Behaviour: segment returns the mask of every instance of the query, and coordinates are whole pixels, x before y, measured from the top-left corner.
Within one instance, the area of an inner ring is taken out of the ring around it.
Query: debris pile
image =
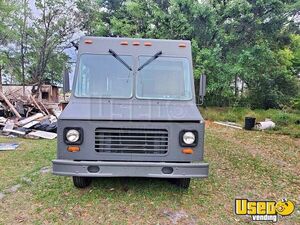
[[[275,128],[275,124],[272,120],[268,119],[264,119],[266,120],[258,123],[256,123],[255,128],[258,130],[264,130],[271,129]]]
[[[239,124],[231,122],[225,121],[227,122],[216,121],[214,122],[213,123],[224,126],[233,128],[238,129],[243,129]]]
[[[0,90],[0,129],[2,135],[11,136],[18,136],[20,137],[37,139],[39,138],[52,139],[56,138],[57,126],[57,119],[60,113],[60,109],[57,103],[55,108],[52,103],[51,107],[47,107],[43,102],[36,99],[32,94],[27,97],[10,95],[10,97],[6,96]]]
[[[270,119],[267,119],[266,117],[265,121],[260,122],[256,123],[255,122],[255,117],[254,119],[253,117],[254,121],[247,121],[248,118],[247,116],[245,120],[245,124],[244,129],[247,130],[264,130],[271,129],[275,128],[276,124]],[[226,121],[226,122],[219,121],[215,121],[212,123],[228,127],[242,130],[244,128],[239,124],[235,123]]]

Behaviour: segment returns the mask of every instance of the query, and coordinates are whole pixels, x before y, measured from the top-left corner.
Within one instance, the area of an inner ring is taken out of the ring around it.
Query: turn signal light
[[[80,147],[78,146],[68,146],[67,149],[69,152],[76,152],[80,151]]]
[[[152,43],[150,42],[146,42],[145,41],[144,46],[152,46]]]
[[[184,48],[186,47],[186,44],[182,43],[181,44],[180,42],[179,47]]]
[[[183,150],[182,148],[182,153],[187,154],[193,154],[193,149],[191,148],[184,148]]]

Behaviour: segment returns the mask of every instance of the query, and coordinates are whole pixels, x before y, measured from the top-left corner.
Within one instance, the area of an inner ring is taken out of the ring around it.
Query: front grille
[[[97,128],[95,131],[95,149],[97,152],[112,153],[126,153],[149,154],[166,154],[168,150],[168,131],[165,129],[150,129],[128,128]]]

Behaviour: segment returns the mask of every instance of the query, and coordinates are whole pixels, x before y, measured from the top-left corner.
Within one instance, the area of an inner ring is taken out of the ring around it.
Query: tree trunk
[[[237,98],[238,94],[238,87],[237,86],[238,78],[239,77],[235,76],[235,95]]]
[[[2,71],[3,67],[1,65],[0,67],[0,92],[4,91],[3,90],[2,85]]]
[[[27,20],[28,14],[27,10],[28,0],[24,0],[23,3],[24,10],[23,13],[23,18],[21,30],[21,44],[20,42],[21,50],[21,71],[23,90],[23,96],[25,96],[25,56],[26,52],[27,36]]]
[[[25,65],[23,64],[25,64],[24,60],[25,62],[24,55],[24,46],[22,42],[21,47],[21,72],[22,78],[23,92],[23,96],[25,96]]]
[[[244,90],[244,81],[242,79],[242,83],[241,92],[243,96]]]

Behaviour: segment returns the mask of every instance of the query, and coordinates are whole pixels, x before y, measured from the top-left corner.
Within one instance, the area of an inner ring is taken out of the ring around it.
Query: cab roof
[[[131,55],[135,56],[144,55],[153,55],[159,51],[162,51],[163,55],[167,56],[182,57],[191,58],[191,42],[188,40],[177,40],[155,39],[127,38],[109,37],[101,37],[85,36],[80,39],[79,48],[79,54],[108,54],[109,49],[111,49],[120,55]]]

